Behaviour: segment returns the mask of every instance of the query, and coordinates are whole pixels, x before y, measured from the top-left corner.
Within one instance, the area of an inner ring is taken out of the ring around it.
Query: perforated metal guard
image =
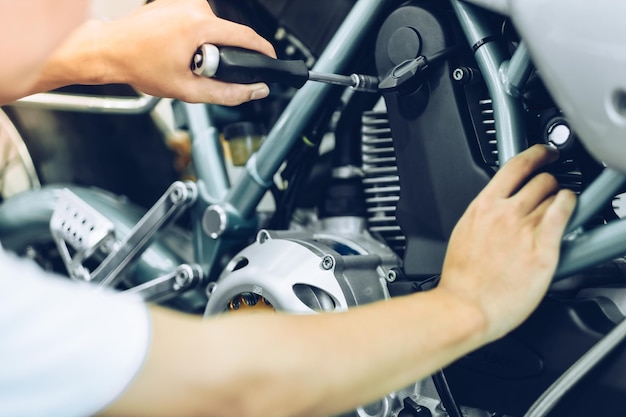
[[[61,193],[50,221],[50,230],[69,273],[75,279],[88,279],[88,271],[82,266],[82,262],[91,256],[99,249],[106,252],[108,247],[115,241],[114,224],[68,189],[64,189]],[[74,251],[71,255],[69,248]]]

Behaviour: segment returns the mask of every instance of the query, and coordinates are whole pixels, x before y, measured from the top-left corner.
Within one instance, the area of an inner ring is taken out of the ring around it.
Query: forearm
[[[74,84],[83,84],[92,85],[117,82],[114,74],[107,70],[110,66],[107,61],[108,57],[107,51],[115,50],[113,46],[109,46],[105,30],[105,23],[95,20],[90,20],[79,27],[72,34],[52,55],[40,72],[36,83],[31,87],[29,94],[43,92]]]
[[[270,352],[271,358],[264,366],[273,362],[280,365],[273,370],[268,365],[267,374],[274,372],[282,379],[273,381],[274,386],[264,393],[253,382],[249,387],[249,395],[258,391],[255,403],[248,404],[252,410],[261,403],[264,415],[285,416],[329,416],[367,404],[389,393],[426,377],[459,357],[484,343],[484,324],[482,313],[473,307],[461,303],[441,291],[432,291],[356,309],[346,313],[304,317],[285,317],[286,323],[273,329],[273,333],[266,336],[265,342],[275,347],[262,350]],[[267,332],[260,326],[256,326],[260,337]],[[289,369],[293,372],[283,375],[276,371]]]
[[[112,415],[145,415],[264,416],[331,415],[368,403],[424,377],[481,344],[484,325],[480,312],[454,299],[442,291],[434,291],[359,308],[344,313],[301,316],[268,314],[223,316],[206,321],[189,323],[186,318],[155,312],[154,343],[147,365],[125,396],[108,411]]]

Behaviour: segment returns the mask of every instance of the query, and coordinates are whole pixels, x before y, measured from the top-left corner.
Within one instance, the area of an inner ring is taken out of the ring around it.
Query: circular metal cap
[[[202,225],[204,230],[212,239],[216,239],[222,235],[226,229],[228,225],[228,217],[226,212],[224,208],[220,206],[216,205],[212,205],[205,210],[202,221]]]

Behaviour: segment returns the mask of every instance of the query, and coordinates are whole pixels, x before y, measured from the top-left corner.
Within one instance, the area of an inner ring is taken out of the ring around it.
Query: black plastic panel
[[[467,111],[467,104],[461,87],[450,78],[456,64],[448,61],[431,65],[421,87],[412,94],[388,93],[384,95],[388,110],[400,176],[401,193],[397,209],[398,222],[407,238],[404,268],[406,274],[413,277],[429,276],[440,272],[448,239],[454,226],[470,202],[490,179],[487,167],[481,159],[473,126]],[[425,8],[430,3],[414,2],[399,8],[390,15],[381,28],[376,47],[377,72],[382,76],[404,59],[413,59],[419,55],[428,57],[455,45],[451,19],[448,11],[440,9],[442,2],[433,2],[430,9]],[[407,37],[413,48],[399,47],[407,33],[416,35]]]

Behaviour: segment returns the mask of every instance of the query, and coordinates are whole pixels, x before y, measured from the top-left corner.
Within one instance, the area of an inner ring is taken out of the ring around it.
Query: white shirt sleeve
[[[20,417],[89,416],[101,410],[113,401],[126,389],[140,369],[147,355],[150,339],[150,320],[147,306],[139,298],[95,290],[92,286],[81,284],[44,272],[33,263],[8,254],[0,248],[0,417]]]

